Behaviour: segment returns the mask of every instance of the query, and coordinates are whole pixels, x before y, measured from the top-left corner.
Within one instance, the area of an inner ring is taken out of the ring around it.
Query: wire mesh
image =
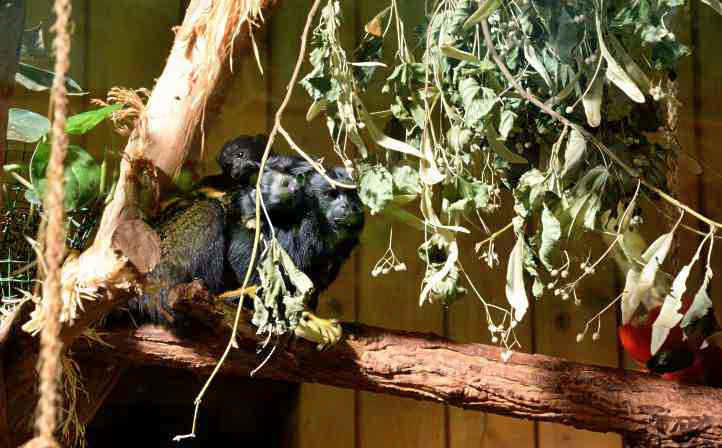
[[[0,182],[0,190],[4,197],[3,206],[0,215],[0,309],[8,309],[24,297],[23,291],[32,292],[37,281],[36,254],[28,238],[35,239],[42,219],[42,211],[40,207],[30,202],[26,196],[27,187],[14,177],[5,174]],[[83,208],[68,214],[66,221],[67,238],[66,243],[69,249],[81,250],[89,242],[100,216],[102,208],[97,207]],[[19,165],[18,174],[27,179],[27,170],[35,145],[8,141],[9,146],[6,152],[4,165]]]

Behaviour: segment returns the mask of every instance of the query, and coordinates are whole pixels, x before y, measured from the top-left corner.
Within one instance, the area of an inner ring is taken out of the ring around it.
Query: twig
[[[630,166],[586,129],[568,119],[552,109],[537,98],[522,88],[514,78],[497,52],[493,43],[488,25],[488,21],[485,18],[481,23],[483,33],[486,45],[492,57],[506,79],[522,97],[526,99],[560,122],[571,127],[583,135],[587,140],[591,142],[607,156],[625,171],[629,175],[639,181],[644,187],[657,194],[663,199],[669,203],[687,212],[709,226],[722,229],[722,224],[711,219],[698,212],[642,178],[639,172]]]
[[[248,266],[254,267],[260,241],[261,217],[261,183],[263,174],[274,140],[281,127],[281,118],[290,100],[299,75],[306,51],[309,31],[314,18],[319,8],[321,0],[315,0],[308,14],[301,39],[301,43],[295,67],[288,85],[286,94],[279,108],[276,113],[273,127],[269,134],[267,144],[259,168],[259,174],[256,186],[256,208],[254,241]],[[179,440],[189,437],[195,437],[198,410],[204,395],[234,346],[236,346],[236,337],[240,320],[242,300],[239,300],[231,335],[224,351],[208,379],[195,399],[194,416],[190,435],[178,436],[173,440]],[[248,268],[241,289],[246,289],[253,269]]]

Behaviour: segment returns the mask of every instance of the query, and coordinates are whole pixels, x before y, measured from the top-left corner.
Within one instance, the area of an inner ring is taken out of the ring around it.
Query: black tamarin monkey
[[[202,187],[205,186],[223,191],[231,189],[238,185],[250,185],[253,183],[250,179],[252,175],[257,174],[259,165],[264,151],[267,144],[267,135],[259,134],[255,136],[241,135],[224,143],[219,154],[217,161],[222,171],[220,175],[209,176],[203,179],[198,185]]]
[[[296,157],[295,164],[288,170],[295,175],[303,177],[303,193],[300,206],[301,213],[296,209],[294,218],[286,220],[271,219],[278,240],[300,270],[307,274],[315,286],[315,298],[336,278],[342,264],[358,243],[358,237],[365,221],[361,202],[355,190],[351,190],[334,187],[306,161]],[[232,227],[230,234],[227,258],[238,282],[242,282],[247,270],[253,241],[253,232],[241,227]],[[331,179],[348,183],[350,179],[342,168],[336,168],[326,173]],[[257,283],[259,277],[254,273],[251,277],[251,283]],[[263,236],[268,237],[270,230],[263,230]]]
[[[319,296],[337,277],[341,267],[359,241],[359,235],[364,223],[364,215],[361,202],[355,190],[342,189],[333,186],[307,162],[299,158],[289,158],[293,163],[286,168],[295,175],[303,177],[303,196],[300,208],[302,212],[294,211],[295,215],[284,219],[270,218],[278,241],[291,258],[296,266],[310,278],[314,285],[314,290],[307,303],[309,310],[315,309]],[[249,266],[254,234],[243,226],[234,226],[229,230],[227,260],[239,284],[243,282]],[[296,330],[296,334],[324,345],[337,342],[341,335],[341,329],[335,322],[317,318],[308,310]],[[348,183],[349,177],[342,168],[335,168],[327,173],[331,179]],[[250,284],[258,284],[259,278],[254,266],[254,271],[250,278]],[[268,239],[270,231],[267,227],[263,229],[263,237]]]
[[[162,260],[148,276],[145,295],[131,301],[131,308],[156,321],[182,323],[183,319],[171,311],[167,301],[171,288],[178,284],[200,279],[213,294],[240,286],[249,264],[253,238],[253,233],[245,227],[245,218],[255,214],[255,185],[239,183],[227,194],[217,198],[198,196],[182,207],[177,208],[156,225],[162,240]],[[309,303],[310,308],[315,307],[318,296],[337,276],[342,265],[358,242],[358,235],[363,225],[363,210],[355,190],[336,189],[307,163],[298,157],[272,156],[268,161],[268,170],[264,173],[261,184],[261,193],[279,242],[295,263],[315,284],[315,292]],[[319,319],[307,312],[297,334],[323,344],[334,342],[340,337],[340,330],[334,322]],[[348,181],[343,169],[338,168],[328,172],[329,177],[342,181]],[[257,284],[258,277],[255,271],[250,284]],[[270,230],[264,225],[263,234],[267,238]],[[224,271],[231,271],[232,275],[224,275]]]

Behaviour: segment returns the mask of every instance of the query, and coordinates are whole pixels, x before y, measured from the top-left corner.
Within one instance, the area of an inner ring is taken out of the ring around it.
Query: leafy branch
[[[477,292],[462,266],[457,235],[478,228],[490,233],[484,217],[498,211],[504,189],[512,193],[516,218],[475,245],[491,269],[498,263],[494,242],[502,233],[513,229],[517,240],[508,258],[506,298],[510,308],[503,310],[502,325],[495,325],[487,300],[476,294],[484,305],[492,338],[510,348],[508,337],[496,337],[498,329],[508,336],[528,310],[528,278],[532,278],[531,293],[539,299],[547,289],[563,300],[573,296],[577,305],[576,286],[610,256],[629,265],[629,276],[644,273],[644,286],[634,286],[631,279],[621,299],[622,308],[634,314],[639,303],[679,310],[682,297],[668,293],[667,275],[659,268],[675,230],[647,248],[635,228],[643,218],[636,204],[640,193],[658,198],[716,230],[722,225],[681,202],[672,195],[666,180],[676,156],[674,83],[666,76],[690,50],[677,40],[666,21],[685,1],[578,0],[561,4],[539,0],[437,0],[418,31],[416,47],[409,45],[409,31],[396,1],[392,0],[366,26],[360,46],[349,57],[337,36],[343,24],[341,2],[328,0],[314,34],[311,71],[302,82],[312,99],[308,120],[325,111],[326,123],[344,164],[358,174],[360,195],[372,214],[382,213],[425,232],[418,254],[426,266],[419,302],[453,302],[468,292],[464,280]],[[363,99],[371,79],[381,71],[386,77],[382,92],[390,99],[388,109],[368,112]],[[609,244],[600,256],[580,261],[572,245],[587,233],[600,234]],[[383,273],[389,256],[388,250],[371,273]],[[388,46],[396,46],[390,61],[382,56]],[[345,150],[348,141],[358,149],[355,156]],[[572,282],[566,280],[578,266],[581,272]],[[392,117],[384,131],[376,122]],[[660,133],[667,136],[665,144],[653,136]],[[710,308],[702,308],[694,315],[708,313]],[[417,214],[407,208],[418,203]],[[716,9],[718,2],[704,2]]]

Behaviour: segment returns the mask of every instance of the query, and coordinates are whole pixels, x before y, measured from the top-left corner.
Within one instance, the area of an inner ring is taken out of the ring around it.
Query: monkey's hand
[[[327,346],[335,344],[339,342],[342,336],[342,329],[338,322],[334,319],[329,320],[320,318],[309,311],[304,311],[300,321],[295,330],[295,335],[299,337],[318,344],[316,349],[321,350]]]

